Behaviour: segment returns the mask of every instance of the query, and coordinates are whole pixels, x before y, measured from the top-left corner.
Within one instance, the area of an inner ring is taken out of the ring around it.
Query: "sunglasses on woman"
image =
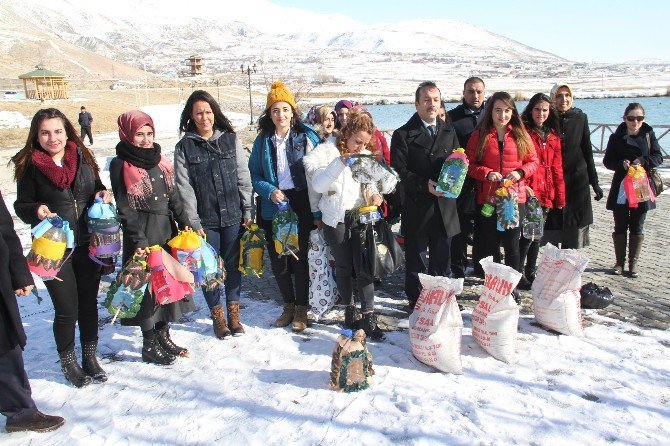
[[[637,120],[638,122],[642,122],[645,118],[644,116],[626,116],[625,119],[630,122],[633,122]]]

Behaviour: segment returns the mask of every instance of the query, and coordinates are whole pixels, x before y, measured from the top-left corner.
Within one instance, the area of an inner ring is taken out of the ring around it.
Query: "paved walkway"
[[[583,283],[592,282],[609,287],[615,298],[614,303],[604,310],[596,310],[598,314],[620,320],[634,323],[643,328],[669,329],[670,325],[670,215],[670,195],[665,194],[658,198],[658,209],[649,213],[645,225],[645,239],[640,262],[641,273],[637,279],[611,275],[609,272],[614,263],[612,239],[613,221],[611,212],[605,209],[605,201],[608,190],[605,190],[605,198],[599,202],[593,202],[594,222],[590,230],[591,245],[583,250],[590,260],[583,277]],[[377,300],[383,300],[380,321],[381,325],[394,326],[395,319],[407,317],[405,307],[407,303],[403,290],[404,271],[401,270],[383,281],[376,291]],[[243,280],[243,290],[249,293],[250,297],[267,300],[274,300],[281,304],[281,298],[266,255],[265,274],[260,278],[246,276]],[[479,297],[479,287],[483,281],[476,278],[466,278],[464,291],[458,300],[466,307],[473,307]],[[522,292],[522,313],[531,314],[531,292]],[[609,184],[610,177],[605,174],[599,179],[602,185]],[[585,326],[592,323],[591,317],[584,315]],[[341,314],[337,314],[337,319],[341,318]]]

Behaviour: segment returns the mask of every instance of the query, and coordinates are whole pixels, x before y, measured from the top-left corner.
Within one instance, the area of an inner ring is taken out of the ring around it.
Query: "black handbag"
[[[581,297],[581,308],[586,309],[602,309],[608,306],[612,303],[614,298],[608,287],[599,286],[593,282],[589,282],[581,287],[580,293]]]
[[[354,265],[357,274],[370,280],[382,279],[390,275],[405,264],[404,254],[394,235],[390,225],[382,219],[374,224],[362,224],[358,223],[352,229],[352,245],[354,260]]]

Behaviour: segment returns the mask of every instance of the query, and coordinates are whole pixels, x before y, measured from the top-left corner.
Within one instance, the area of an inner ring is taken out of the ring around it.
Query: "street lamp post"
[[[253,125],[253,110],[251,90],[251,73],[257,73],[256,66],[255,62],[252,66],[247,65],[246,70],[243,63],[240,67],[243,74],[246,73],[248,77],[249,100],[250,106],[250,125]]]

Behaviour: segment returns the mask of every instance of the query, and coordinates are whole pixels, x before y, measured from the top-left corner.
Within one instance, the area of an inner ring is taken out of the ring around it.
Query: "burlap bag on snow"
[[[536,278],[532,285],[533,309],[536,319],[541,325],[561,333],[581,337],[585,336],[582,324],[580,300],[581,276],[588,263],[588,259],[578,251],[570,249],[560,249],[550,244],[547,244],[537,271]]]
[[[473,310],[472,317],[472,334],[477,343],[495,358],[508,363],[514,359],[519,317],[519,308],[511,294],[521,278],[521,274],[512,268],[493,261],[492,257],[488,257],[479,261],[485,273],[485,279],[484,288],[477,305]]]
[[[434,277],[419,273],[419,279],[423,287],[416,305],[414,312],[410,315],[409,324],[410,339],[413,353],[418,360],[441,371],[457,374],[462,374],[461,349],[461,342],[463,323],[455,296],[463,291],[463,279],[451,279],[444,277]]]
[[[366,335],[365,331],[359,329],[351,336],[350,330],[348,335],[342,334],[339,336],[332,355],[331,368],[331,388],[337,391],[352,392],[362,390],[369,387],[369,379],[374,373],[372,366],[372,358],[369,352],[365,341]]]

